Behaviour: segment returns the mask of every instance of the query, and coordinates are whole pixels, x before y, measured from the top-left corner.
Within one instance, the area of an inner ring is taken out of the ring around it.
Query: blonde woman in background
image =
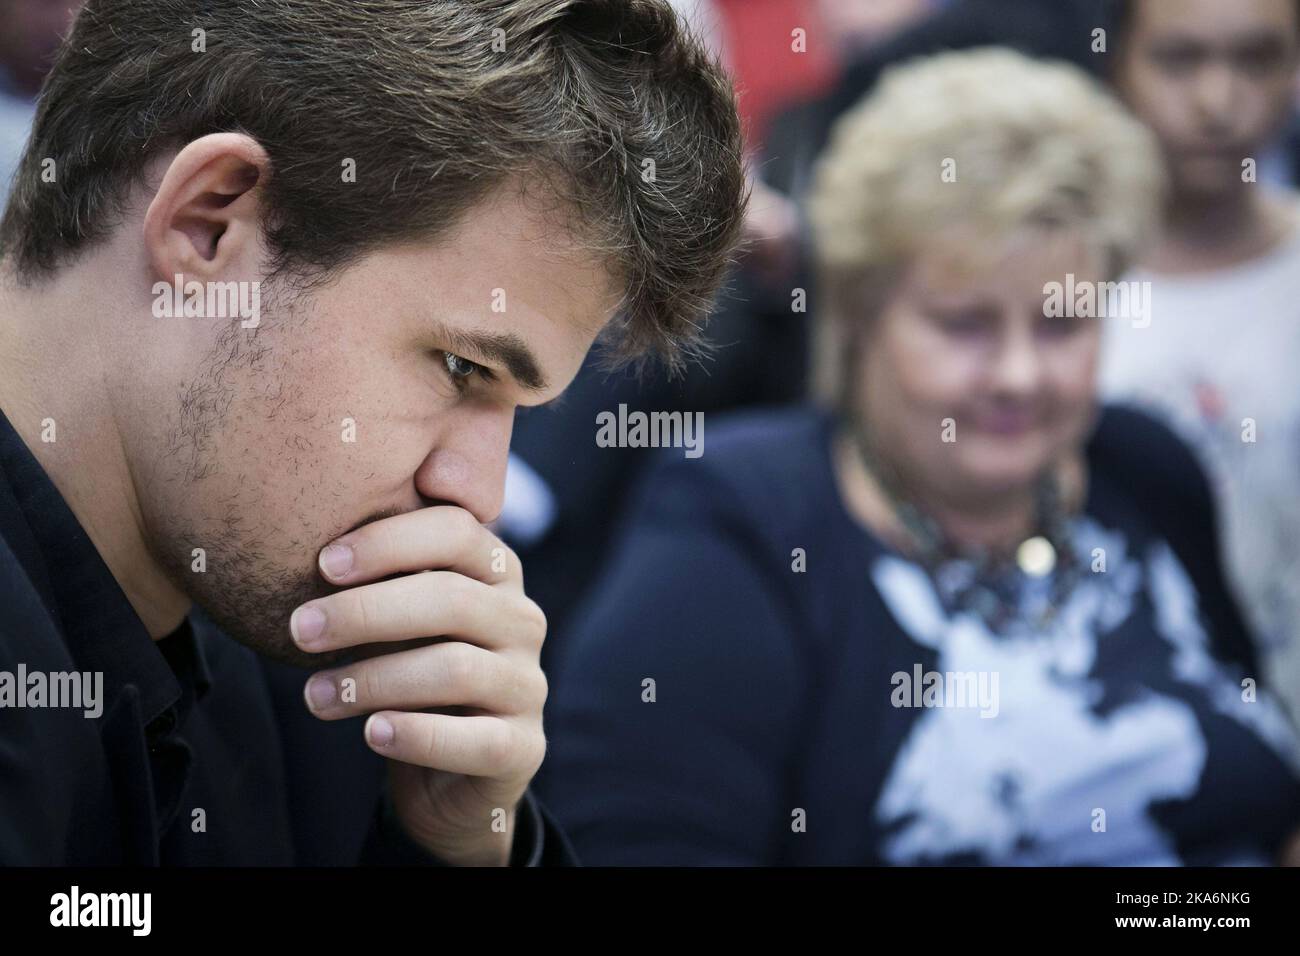
[[[1053,283],[1098,283],[1120,276],[1154,226],[1163,183],[1157,149],[1148,133],[1081,72],[994,49],[945,55],[894,69],[875,94],[841,120],[817,176],[810,209],[817,239],[820,406],[751,414],[711,427],[704,457],[667,453],[647,479],[604,578],[557,649],[548,722],[550,749],[541,785],[585,862],[596,864],[1270,864],[1300,820],[1297,746],[1285,717],[1256,679],[1253,647],[1218,567],[1210,495],[1192,456],[1167,430],[1134,411],[1098,408],[1094,390],[1101,325],[1088,315],[1058,316],[1047,304]]]

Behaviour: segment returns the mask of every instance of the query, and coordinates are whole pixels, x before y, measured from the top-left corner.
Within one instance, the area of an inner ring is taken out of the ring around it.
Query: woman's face
[[[881,452],[915,492],[973,505],[1030,488],[1043,469],[1083,445],[1094,414],[1094,379],[1100,341],[1100,318],[1049,318],[1045,287],[1074,275],[1076,285],[1103,279],[1079,236],[1026,232],[974,265],[968,250],[987,248],[988,240],[956,229],[913,259],[864,337],[855,388],[858,408]]]

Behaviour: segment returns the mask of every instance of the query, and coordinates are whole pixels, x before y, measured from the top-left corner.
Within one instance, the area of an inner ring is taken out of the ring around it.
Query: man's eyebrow
[[[503,365],[516,382],[529,391],[538,392],[547,390],[549,385],[539,368],[537,360],[525,342],[517,335],[513,333],[470,331],[455,329],[435,319],[431,323],[434,333],[447,343],[449,350],[472,361],[480,361],[484,364],[495,363]]]

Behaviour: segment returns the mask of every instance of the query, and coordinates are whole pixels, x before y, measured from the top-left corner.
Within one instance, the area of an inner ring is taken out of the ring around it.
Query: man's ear
[[[260,192],[256,187],[270,176],[270,160],[262,146],[249,136],[236,133],[216,133],[197,138],[179,151],[168,165],[144,217],[143,237],[155,279],[172,282],[176,274],[203,281],[235,271],[248,272],[248,266],[239,264],[259,251]]]

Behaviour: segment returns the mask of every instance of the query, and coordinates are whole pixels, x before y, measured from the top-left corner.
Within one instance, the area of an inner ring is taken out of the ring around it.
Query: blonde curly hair
[[[1122,273],[1157,227],[1165,186],[1162,158],[1155,137],[1098,83],[1073,65],[1035,60],[1004,48],[953,52],[906,63],[885,72],[877,89],[838,121],[816,169],[808,203],[820,297],[814,352],[814,386],[819,399],[840,402],[856,329],[877,309],[904,267],[929,242],[956,225],[973,226],[988,239],[986,251],[1028,224],[1082,230],[1103,256],[1112,276]]]

